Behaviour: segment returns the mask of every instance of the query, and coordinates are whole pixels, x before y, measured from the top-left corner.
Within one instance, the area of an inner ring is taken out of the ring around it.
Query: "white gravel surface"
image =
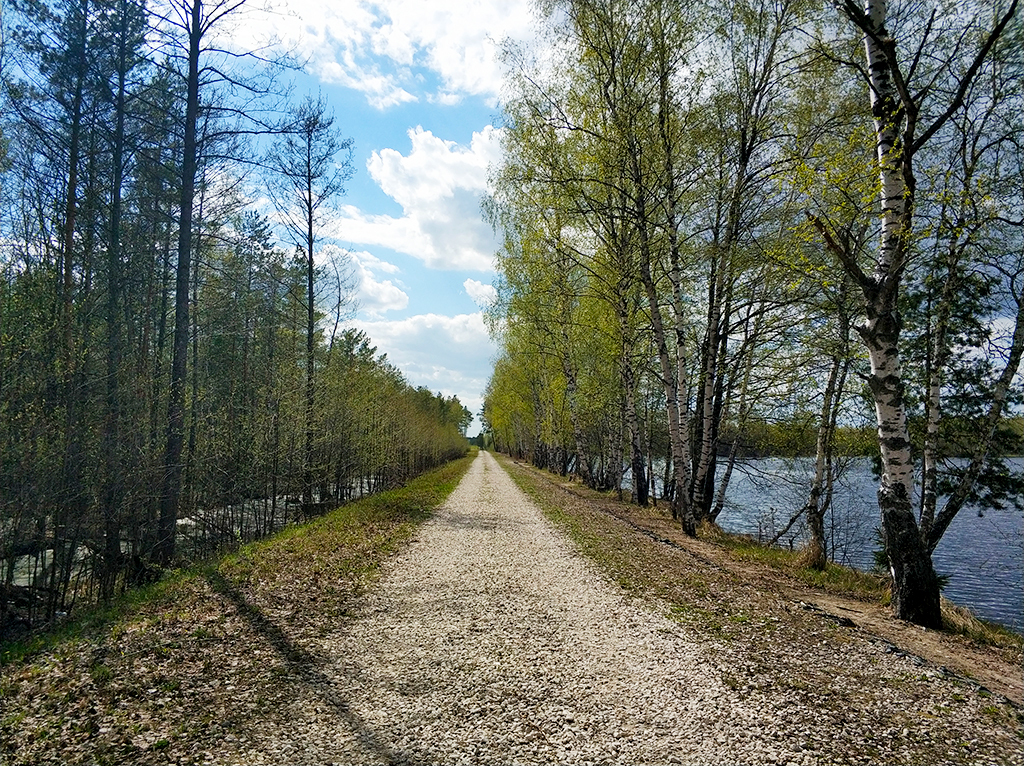
[[[488,454],[482,451],[454,493],[408,547],[387,563],[383,577],[362,598],[356,615],[343,618],[317,642],[305,641],[300,676],[283,679],[278,708],[257,720],[235,746],[233,761],[268,764],[331,763],[455,764],[460,763],[757,763],[813,765],[831,763],[1011,763],[1024,754],[1020,714],[1004,700],[993,707],[994,698],[871,636],[825,624],[786,632],[787,605],[763,606],[758,619],[735,620],[739,632],[716,635],[712,624],[696,630],[665,618],[665,605],[632,597],[576,551]]]
[[[252,762],[429,763],[623,762],[630,763],[735,763],[752,724],[696,646],[680,637],[674,624],[637,604],[571,548],[489,454],[482,452],[454,493],[373,588],[351,629],[322,649],[332,659],[306,697],[294,700],[280,724],[243,756]]]

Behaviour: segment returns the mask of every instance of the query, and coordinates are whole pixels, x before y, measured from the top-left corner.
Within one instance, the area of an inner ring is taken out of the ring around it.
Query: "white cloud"
[[[462,147],[452,141],[444,140],[419,127],[408,132],[412,145],[411,153],[405,157],[397,150],[386,148],[373,154],[367,164],[368,170],[384,191],[404,207],[427,204],[442,196],[451,196],[459,188],[482,191],[486,188],[486,176],[488,165],[500,159],[499,131],[489,125],[479,132],[474,132],[470,148]]]
[[[429,3],[418,0],[388,0],[382,4],[392,23],[381,30],[397,49],[407,46],[417,52],[419,61],[439,75],[447,91],[495,97],[501,86],[501,72],[497,58],[498,46],[504,38],[525,39],[533,33],[533,19],[530,2],[523,0],[462,0],[435,0]]]
[[[353,255],[363,266],[374,271],[379,271],[391,274],[396,274],[401,272],[398,266],[389,262],[381,260],[374,255],[364,250]]]
[[[334,238],[360,244],[384,246],[420,259],[430,268],[487,271],[492,270],[492,255],[497,245],[493,230],[481,219],[480,200],[486,190],[488,166],[500,158],[500,130],[487,125],[482,131],[474,133],[469,147],[439,138],[419,127],[408,131],[412,146],[408,156],[388,147],[372,154],[367,163],[368,172],[382,190],[402,206],[404,216],[368,215],[352,206],[343,206],[335,223]]]
[[[220,37],[218,44],[239,51],[264,50],[267,45],[286,51],[312,74],[324,82],[349,87],[364,93],[370,104],[380,109],[418,99],[401,84],[411,78],[391,57],[375,54],[373,45],[374,29],[380,25],[383,9],[365,0],[333,0],[329,3],[312,0],[277,0],[270,9],[245,8],[229,17],[215,31]]]
[[[466,279],[463,284],[465,291],[474,302],[483,309],[489,306],[497,299],[497,292],[493,285],[485,284],[473,279]]]
[[[429,313],[391,321],[379,320],[358,322],[359,326],[369,334],[382,351],[387,351],[391,359],[404,370],[407,363],[423,369],[431,369],[436,366],[436,360],[440,358],[450,362],[460,369],[471,367],[489,370],[489,355],[494,350],[481,312],[451,316]]]
[[[495,348],[490,338],[481,313],[454,315],[424,314],[393,321],[381,320],[359,320],[354,323],[367,333],[380,352],[387,353],[389,361],[401,369],[412,385],[423,386],[446,395],[457,395],[462,403],[476,414],[482,405],[482,396],[491,372],[491,359],[495,353]]]
[[[379,259],[370,253],[363,251],[352,254],[353,270],[356,283],[356,295],[360,308],[370,316],[379,316],[388,311],[405,309],[409,302],[409,295],[391,280],[387,279],[378,282],[375,272],[394,274],[399,271],[397,266]]]
[[[371,106],[381,110],[404,103],[419,101],[417,97],[398,85],[393,75],[379,73],[376,68],[361,69],[351,64],[346,65],[336,61],[324,61],[312,73],[324,82],[351,88],[362,92]]]
[[[342,205],[338,210],[338,217],[330,224],[331,235],[337,239],[365,245],[378,245],[407,254],[418,253],[431,249],[432,245],[413,220],[409,218],[397,218],[386,215],[365,214],[357,207],[350,205]]]
[[[502,85],[501,70],[497,55],[502,39],[527,40],[534,30],[530,0],[335,0],[280,0],[277,12],[258,17],[253,13],[232,35],[232,44],[251,46],[263,38],[275,37],[306,64],[306,68],[318,78],[362,91],[371,104],[380,109],[425,97],[445,103],[465,95],[480,96],[494,103]],[[441,82],[436,94],[423,93],[424,83]],[[423,69],[436,75],[432,78],[423,78]]]
[[[431,103],[439,103],[446,106],[454,106],[460,104],[463,99],[462,95],[455,93],[440,92],[427,97]]]

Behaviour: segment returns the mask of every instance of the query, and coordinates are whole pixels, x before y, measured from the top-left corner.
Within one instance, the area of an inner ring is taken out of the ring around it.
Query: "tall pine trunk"
[[[115,126],[111,148],[112,177],[107,256],[107,367],[106,422],[103,437],[103,451],[105,467],[105,484],[102,495],[105,540],[103,575],[101,579],[101,592],[104,599],[112,597],[121,565],[121,535],[120,508],[124,491],[120,454],[120,401],[119,378],[122,361],[121,286],[122,275],[120,237],[125,148],[125,119],[128,61],[127,41],[122,33],[118,41],[117,82],[115,97]]]
[[[175,313],[165,459],[154,560],[165,567],[174,558],[177,515],[181,490],[182,464],[185,430],[185,393],[187,382],[187,356],[188,352],[191,249],[193,208],[197,167],[197,126],[199,110],[199,67],[200,45],[203,30],[201,0],[193,0],[190,10],[187,88],[181,179],[175,296]]]
[[[313,463],[314,453],[313,447],[314,439],[315,399],[315,324],[314,289],[315,266],[313,252],[313,239],[312,218],[310,217],[307,243],[306,266],[307,313],[306,334],[306,365],[304,431],[304,463],[303,504],[310,507],[313,501],[314,467]]]

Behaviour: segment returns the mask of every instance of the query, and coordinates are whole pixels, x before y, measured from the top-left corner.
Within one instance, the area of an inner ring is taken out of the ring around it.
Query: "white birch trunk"
[[[640,424],[635,399],[636,380],[632,362],[633,350],[631,342],[627,342],[628,322],[626,315],[622,314],[619,319],[623,326],[623,346],[620,371],[624,397],[624,412],[630,451],[630,463],[632,474],[633,496],[636,505],[647,507],[648,503],[648,487],[645,464],[641,441]]]
[[[875,289],[868,297],[868,321],[859,329],[868,347],[871,369],[871,381],[883,468],[881,493],[906,497],[908,503],[913,491],[913,466],[901,388],[902,384],[898,347],[900,324],[896,306],[897,292],[904,264],[905,238],[909,218],[907,204],[908,190],[903,171],[903,152],[899,142],[899,102],[893,82],[889,59],[881,43],[889,37],[885,29],[887,6],[886,0],[865,0],[864,10],[873,31],[865,36],[865,49],[870,81],[870,98],[875,131],[882,215],[881,240],[873,278]]]
[[[685,532],[691,536],[696,535],[696,523],[691,512],[686,488],[689,480],[689,446],[681,415],[679,381],[685,379],[685,371],[680,376],[679,369],[685,370],[685,349],[678,347],[675,370],[669,355],[663,314],[649,265],[646,260],[642,264],[641,271],[650,312],[661,372],[661,377],[667,401],[667,415],[675,490],[672,501],[673,517],[680,521]],[[677,323],[681,323],[682,318],[677,316]],[[677,339],[680,334],[677,330]]]
[[[839,388],[841,372],[845,375],[844,360],[837,355],[832,358],[829,376],[824,393],[816,442],[816,453],[815,470],[807,502],[804,509],[807,519],[810,536],[804,561],[805,565],[818,570],[823,570],[827,564],[827,549],[825,541],[824,518],[824,509],[821,503],[821,496],[825,481],[825,474],[828,466],[834,422],[835,410],[832,401],[842,395]]]
[[[878,494],[883,538],[892,576],[892,604],[897,617],[930,627],[941,627],[938,582],[912,510],[914,477],[899,355],[900,318],[898,312],[898,295],[910,237],[914,186],[909,150],[900,132],[904,115],[893,77],[895,46],[886,27],[887,7],[884,0],[865,0],[865,51],[870,81],[870,99],[876,137],[882,227],[878,253],[872,278],[861,281],[866,301],[867,321],[858,328],[868,350],[871,368],[869,383],[873,396],[883,472]]]
[[[718,375],[719,329],[722,320],[720,304],[721,296],[724,291],[724,278],[727,257],[716,256],[714,280],[709,291],[708,319],[704,367],[700,390],[701,425],[699,437],[700,452],[697,458],[693,480],[692,501],[694,512],[700,518],[706,516],[709,503],[706,497],[706,488],[715,448],[714,430],[714,399]],[[726,244],[719,250],[726,253],[730,245]],[[732,240],[727,232],[726,241]]]
[[[652,270],[653,255],[650,244],[650,226],[644,201],[642,176],[639,163],[634,155],[633,171],[636,190],[636,211],[640,244],[640,271],[649,310],[660,366],[662,383],[666,397],[668,427],[675,488],[672,499],[673,518],[679,520],[686,534],[694,537],[696,533],[696,523],[686,489],[689,482],[689,448],[680,412],[679,369],[685,371],[686,353],[681,344],[682,316],[677,311],[677,356],[675,370],[670,358],[662,308]],[[670,275],[674,296],[680,296],[679,258],[675,216],[675,194],[671,148],[663,131],[663,140],[666,153],[666,195],[668,199],[668,223],[670,246]]]
[[[691,451],[689,435],[690,423],[687,393],[687,364],[689,357],[685,344],[686,319],[683,297],[681,260],[679,248],[675,159],[676,149],[670,118],[674,111],[671,83],[671,73],[665,48],[659,47],[659,94],[658,127],[664,159],[663,195],[669,244],[669,260],[668,277],[671,285],[673,326],[675,337],[675,359],[670,358],[667,334],[660,304],[649,290],[648,299],[652,316],[666,401],[673,488],[671,507],[673,518],[679,520],[685,533],[691,536],[696,536],[696,520],[693,514],[689,496]]]
[[[675,485],[674,508],[688,530],[692,524],[695,533],[696,523],[693,514],[688,491],[691,475],[690,465],[691,453],[690,430],[692,419],[690,412],[687,367],[685,309],[683,298],[681,272],[677,257],[670,272],[673,288],[674,333],[676,342],[674,402],[677,415],[675,421],[670,423],[670,436],[673,452]]]
[[[712,498],[707,497],[707,491],[714,488],[712,471],[714,455],[717,447],[717,424],[715,420],[714,404],[719,375],[720,333],[723,321],[729,322],[728,312],[722,312],[722,300],[727,288],[726,280],[732,278],[732,256],[740,224],[742,198],[746,184],[752,146],[746,127],[740,127],[739,160],[730,194],[725,229],[722,239],[714,247],[713,264],[716,268],[709,291],[706,359],[700,401],[702,412],[699,456],[693,482],[693,512],[703,519],[709,515]]]

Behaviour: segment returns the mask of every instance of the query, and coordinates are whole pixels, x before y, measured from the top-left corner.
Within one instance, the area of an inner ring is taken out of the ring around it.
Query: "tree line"
[[[897,617],[925,625],[940,626],[939,586],[930,556],[955,515],[967,504],[1019,505],[1024,484],[1002,459],[1022,449],[1014,418],[1023,399],[1018,373],[1024,342],[1024,124],[1024,33],[1017,2],[816,3],[799,0],[676,3],[665,0],[547,0],[539,3],[544,45],[506,47],[504,162],[496,171],[488,213],[503,238],[491,327],[501,349],[486,395],[484,413],[489,438],[499,447],[600,489],[621,489],[627,469],[634,501],[648,504],[653,473],[661,473],[662,495],[688,535],[719,517],[736,462],[785,423],[814,424],[814,472],[801,513],[811,533],[805,561],[818,569],[826,564],[825,521],[840,456],[858,452],[857,427],[869,417],[880,471],[880,525]]]
[[[245,13],[244,2],[112,0],[5,0],[0,21],[0,505],[0,631],[10,634],[54,620],[75,608],[155,577],[163,568],[266,533],[361,495],[392,487],[465,451],[470,412],[456,399],[411,386],[364,333],[344,326],[353,309],[353,288],[343,252],[320,246],[319,228],[352,171],[351,140],[342,137],[322,99],[288,103],[277,83],[288,66],[262,52],[231,50],[226,36]],[[273,199],[277,216],[253,208],[252,198]]]

